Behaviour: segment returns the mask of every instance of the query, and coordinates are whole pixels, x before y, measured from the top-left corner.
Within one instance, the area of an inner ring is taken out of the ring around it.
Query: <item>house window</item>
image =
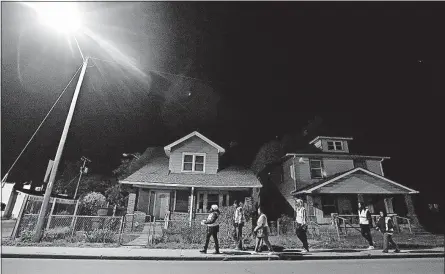
[[[316,178],[322,178],[322,167],[321,160],[310,160],[310,164],[311,178],[315,179]]]
[[[337,209],[335,204],[335,200],[334,197],[328,196],[323,196],[321,197],[322,209],[324,217],[330,217],[331,215],[331,213],[337,213]]]
[[[343,145],[342,141],[329,141],[327,142],[328,146],[328,150],[335,151],[342,151],[343,149]]]
[[[215,204],[220,206],[222,205],[219,205],[219,194],[208,194],[207,197],[207,206],[206,204],[207,211],[209,211],[212,205]]]
[[[356,168],[361,167],[359,168],[367,169],[366,161],[362,159],[354,159],[354,167]]]
[[[205,162],[205,154],[200,154],[184,153],[183,156],[183,160],[182,171],[189,172],[204,172],[205,170],[204,164]]]

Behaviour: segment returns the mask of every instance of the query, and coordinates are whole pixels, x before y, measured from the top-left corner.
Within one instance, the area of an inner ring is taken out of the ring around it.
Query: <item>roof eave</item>
[[[390,159],[390,157],[384,156],[370,156],[366,155],[346,154],[339,155],[339,154],[318,153],[288,153],[283,157],[302,156],[307,156],[305,157],[314,156],[318,157],[322,156],[327,157],[333,157],[331,156],[338,157],[359,157],[364,158],[379,159],[386,160]]]

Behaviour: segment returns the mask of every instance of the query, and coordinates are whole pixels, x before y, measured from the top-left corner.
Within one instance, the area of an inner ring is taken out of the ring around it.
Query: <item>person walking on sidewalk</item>
[[[201,253],[206,253],[209,243],[210,237],[213,237],[215,244],[215,252],[212,254],[220,254],[219,250],[218,235],[217,235],[219,231],[219,223],[218,219],[220,214],[220,212],[217,205],[212,205],[211,207],[210,214],[209,214],[207,219],[202,221],[201,224],[207,226],[206,239],[205,244],[203,250],[200,250]]]
[[[371,234],[372,219],[371,214],[368,208],[364,206],[364,204],[360,202],[358,204],[358,208],[359,222],[362,236],[368,241],[369,246],[368,248],[369,250],[374,249],[374,246]]]
[[[272,247],[268,239],[268,236],[270,232],[266,215],[265,215],[263,210],[260,206],[258,209],[258,213],[259,217],[257,221],[257,225],[254,229],[253,232],[255,233],[256,237],[256,243],[254,252],[256,253],[260,252],[262,247],[261,244],[262,240],[266,244],[270,253],[274,252],[273,251]]]
[[[297,199],[296,202],[296,234],[302,243],[304,248],[303,253],[309,252],[309,250],[307,238],[307,231],[308,227],[307,220],[306,210],[304,207],[303,202],[301,199]]]
[[[243,237],[242,230],[245,223],[245,217],[244,213],[243,204],[241,201],[235,211],[235,215],[234,220],[235,218],[236,233],[236,237],[237,249],[239,250],[243,250]]]
[[[380,217],[375,228],[383,233],[383,253],[388,253],[388,242],[392,244],[395,249],[394,253],[398,253],[401,251],[400,250],[397,244],[393,241],[392,237],[394,230],[394,226],[393,222],[391,218],[387,216],[386,212],[382,211],[380,211]]]

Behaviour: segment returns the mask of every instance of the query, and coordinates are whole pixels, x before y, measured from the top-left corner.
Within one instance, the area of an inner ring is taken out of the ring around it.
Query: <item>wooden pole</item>
[[[191,224],[193,216],[193,212],[194,196],[194,187],[192,187],[191,190],[191,194],[190,203],[191,201],[190,208],[189,224],[191,227]]]

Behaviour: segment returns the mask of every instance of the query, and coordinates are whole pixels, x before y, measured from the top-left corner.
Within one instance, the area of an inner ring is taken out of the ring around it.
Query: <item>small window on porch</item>
[[[213,204],[219,205],[219,194],[208,194],[207,197],[207,203],[206,208],[208,212]]]
[[[336,203],[335,202],[335,198],[330,196],[323,196],[321,197],[322,209],[324,217],[330,217],[331,215],[331,213],[337,213]]]

